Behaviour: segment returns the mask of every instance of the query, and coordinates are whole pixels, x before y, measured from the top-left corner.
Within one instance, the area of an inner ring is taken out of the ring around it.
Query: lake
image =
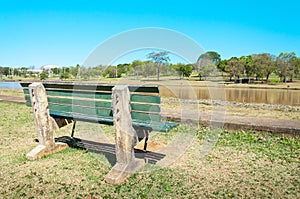
[[[208,99],[206,100],[215,99],[220,99],[228,101],[232,101],[246,103],[256,103],[275,104],[279,104],[295,106],[300,106],[300,90],[276,89],[267,89],[261,88],[263,89],[245,88],[217,88],[217,87],[209,89],[206,87],[195,87],[191,88],[185,87],[167,86],[169,87],[161,87],[160,89],[162,97],[177,97],[181,99]],[[214,95],[216,97],[210,97]]]
[[[198,87],[174,86],[161,86],[160,88],[161,96],[166,97],[177,97],[183,99],[217,99],[210,96],[220,96],[220,98],[228,101],[232,101],[248,103],[256,103],[275,104],[279,104],[295,106],[300,106],[300,90],[278,89],[270,89],[238,88],[215,88],[209,89],[206,87]],[[0,88],[21,89],[19,82],[0,82]]]
[[[19,82],[0,82],[0,88],[4,88],[15,89],[21,89],[22,88]]]

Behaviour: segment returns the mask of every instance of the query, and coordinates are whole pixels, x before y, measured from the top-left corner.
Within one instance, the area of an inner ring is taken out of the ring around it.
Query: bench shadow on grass
[[[110,144],[92,141],[68,136],[63,136],[61,137],[55,138],[56,143],[57,142],[61,142],[65,143],[69,145],[69,147],[78,149],[87,150],[94,153],[99,154],[103,154],[107,159],[112,166],[115,165],[116,161],[115,145],[114,144]],[[142,150],[138,149],[134,149],[136,158],[146,160],[147,163],[156,165],[155,164],[159,161],[161,160],[167,155],[163,154],[149,151],[145,152]]]

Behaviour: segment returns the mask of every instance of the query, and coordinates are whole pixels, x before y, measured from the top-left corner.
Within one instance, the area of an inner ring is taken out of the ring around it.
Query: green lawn
[[[184,133],[196,131],[196,138],[182,156],[177,159],[174,163],[165,168],[150,169],[145,172],[140,172],[132,176],[122,186],[116,186],[104,183],[104,179],[111,167],[104,155],[92,153],[85,150],[70,148],[62,152],[34,161],[26,160],[25,155],[38,144],[33,141],[36,136],[31,108],[27,107],[23,104],[19,104],[0,102],[0,145],[1,149],[0,160],[1,167],[0,172],[0,198],[198,198],[239,198],[243,197],[254,198],[300,198],[299,188],[300,184],[300,137],[296,137],[240,131],[231,131],[223,130],[217,144],[207,156],[201,157],[203,143],[212,142],[206,138],[210,137],[213,131],[205,128],[196,129],[192,127],[182,126],[165,135],[158,134],[152,137],[152,141],[166,143],[171,142],[179,132]],[[56,135],[61,136],[69,133],[71,126],[67,126]],[[108,137],[113,136],[111,127],[102,126]]]

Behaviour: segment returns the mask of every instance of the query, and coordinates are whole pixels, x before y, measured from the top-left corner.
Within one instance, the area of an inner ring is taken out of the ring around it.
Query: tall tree
[[[190,77],[191,73],[192,73],[192,69],[193,69],[191,65],[190,64],[186,64],[178,63],[174,65],[172,65],[172,67],[173,69],[178,72],[180,79],[182,79],[182,77]]]
[[[209,60],[215,64],[217,67],[218,65],[221,60],[221,58],[220,54],[214,51],[209,51],[205,53],[200,55],[198,59],[199,62],[201,59],[205,59]]]
[[[80,65],[78,64],[74,67],[70,67],[70,74],[75,77],[80,76],[79,72],[80,74]]]
[[[144,63],[144,62],[140,60],[135,60],[128,66],[127,71],[127,72],[134,73],[134,74],[136,77],[137,79],[140,74],[142,67],[143,69]]]
[[[257,54],[253,55],[253,58],[254,70],[256,73],[257,77],[261,76],[262,77],[266,76],[266,79],[267,83],[270,75],[270,74],[276,71],[276,67],[275,60],[276,60],[275,56],[268,53],[263,53],[261,54]]]
[[[220,64],[221,62],[221,58],[220,54],[214,51],[209,51],[205,53],[200,55],[195,66],[196,69],[198,73],[199,78],[201,81],[203,76],[205,79],[210,76],[213,72],[216,72],[217,68]],[[224,62],[221,63],[224,64]],[[222,66],[223,68],[223,65]]]
[[[242,74],[244,69],[242,64],[238,57],[233,57],[231,58],[227,61],[227,64],[225,68],[225,72],[229,73],[230,78],[230,82],[234,76],[237,79],[239,79],[241,74]]]
[[[2,73],[5,77],[6,76],[10,75],[10,68],[9,67],[5,67],[2,69]]]
[[[249,78],[253,73],[253,59],[251,55],[247,55],[249,56],[243,56],[239,58],[241,59],[239,59],[241,64],[243,68],[243,73]]]
[[[168,55],[168,52],[166,51],[163,51],[159,52],[152,52],[148,54],[148,58],[150,58],[155,64],[156,62],[157,68],[157,80],[161,79],[160,78],[160,73],[161,67],[170,61],[170,59]]]
[[[280,53],[276,60],[277,70],[277,72],[279,76],[280,77],[282,82],[286,82],[287,81],[287,77],[290,77],[290,81],[293,81],[294,72],[296,71],[296,67],[294,66],[293,61],[294,60],[296,59],[296,55],[294,52],[282,53],[284,52]]]
[[[295,58],[291,61],[292,65],[296,68],[294,68],[294,72],[295,76],[296,76],[300,75],[300,58],[298,57],[293,57]]]

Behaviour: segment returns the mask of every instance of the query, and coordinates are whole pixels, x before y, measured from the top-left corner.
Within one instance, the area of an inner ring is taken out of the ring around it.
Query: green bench
[[[42,83],[46,90],[48,99],[50,114],[53,118],[61,118],[70,119],[74,121],[82,121],[93,122],[103,124],[113,125],[112,98],[112,89],[115,85],[85,84],[61,83]],[[135,86],[133,85],[128,87],[131,94],[130,98],[131,104],[131,116],[133,121],[133,125],[152,129],[153,131],[166,132],[175,127],[177,123],[165,121],[162,121],[160,113],[160,105],[159,86]],[[30,95],[28,87],[30,83],[21,83],[26,101],[26,105],[31,107]]]
[[[85,84],[44,82],[40,85],[30,86],[31,83],[21,83],[25,97],[27,106],[31,106],[42,107],[45,100],[46,102],[44,106],[45,111],[41,113],[36,113],[35,120],[38,133],[48,129],[52,129],[52,123],[45,127],[44,120],[49,121],[53,119],[58,126],[61,127],[73,121],[74,122],[71,136],[73,137],[75,128],[76,121],[81,121],[112,125],[121,118],[114,118],[113,103],[118,103],[119,100],[127,99],[122,106],[115,110],[117,113],[126,109],[126,104],[129,103],[129,107],[128,111],[130,115],[121,116],[124,117],[128,117],[131,124],[139,140],[145,138],[144,150],[146,151],[148,136],[151,131],[166,132],[177,126],[177,123],[165,121],[161,120],[159,86],[138,86],[132,85],[126,86],[115,86],[122,90],[120,94],[113,95],[113,89],[115,85],[103,84]],[[129,91],[128,97],[123,99],[121,95],[124,95],[125,88]],[[46,99],[36,95],[42,95],[43,91]],[[44,140],[44,145],[48,142],[46,138],[40,138]],[[121,142],[120,147],[122,148],[124,144]],[[44,118],[49,112],[49,117]],[[34,112],[39,111],[34,108]],[[120,124],[124,126],[125,124]]]

